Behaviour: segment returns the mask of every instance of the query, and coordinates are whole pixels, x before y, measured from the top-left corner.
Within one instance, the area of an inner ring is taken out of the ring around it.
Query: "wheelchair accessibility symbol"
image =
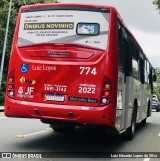
[[[29,65],[30,64],[21,64],[20,72],[23,73],[28,73]]]

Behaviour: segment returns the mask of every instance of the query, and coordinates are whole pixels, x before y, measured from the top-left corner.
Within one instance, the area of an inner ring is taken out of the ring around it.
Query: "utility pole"
[[[2,82],[2,78],[4,63],[5,56],[7,41],[8,35],[9,25],[11,10],[12,0],[10,0],[9,8],[8,13],[7,23],[6,28],[5,38],[4,43],[2,57],[1,63],[0,74],[0,89],[1,87]]]

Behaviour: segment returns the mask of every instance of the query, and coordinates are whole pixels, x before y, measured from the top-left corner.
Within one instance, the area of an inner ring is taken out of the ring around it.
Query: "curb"
[[[0,106],[0,112],[4,112],[4,106]]]

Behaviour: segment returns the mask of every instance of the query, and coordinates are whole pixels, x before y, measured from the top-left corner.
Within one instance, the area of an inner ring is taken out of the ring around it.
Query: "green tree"
[[[11,15],[10,20],[9,29],[7,45],[5,56],[5,60],[4,67],[2,83],[3,81],[3,84],[6,80],[8,68],[8,66],[10,54],[12,43],[15,27],[17,17],[17,13],[18,13],[20,7],[24,5],[27,5],[41,3],[58,3],[58,0],[13,0],[12,3]],[[1,61],[3,49],[4,40],[6,28],[7,18],[8,14],[9,4],[10,0],[0,0],[0,63]],[[6,88],[2,88],[1,90],[0,88],[0,105],[3,101],[1,100],[4,100],[4,95],[1,94],[4,93],[4,89]]]
[[[160,11],[160,0],[153,0],[153,4],[157,5],[157,7]]]

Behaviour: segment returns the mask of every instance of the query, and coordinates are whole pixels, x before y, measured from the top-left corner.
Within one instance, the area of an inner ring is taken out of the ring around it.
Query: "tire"
[[[150,101],[149,99],[148,103],[147,116],[148,117],[152,116],[151,115],[151,113],[150,109],[151,109],[150,105]]]
[[[159,104],[156,108],[156,112],[159,112],[160,108],[159,110]]]
[[[136,113],[135,107],[134,107],[132,115],[131,125],[132,126],[128,128],[126,132],[125,137],[127,140],[133,140],[136,128],[136,124],[137,112]]]
[[[66,126],[68,125],[62,126],[53,126],[51,123],[50,127],[55,131],[53,132],[64,133],[70,133],[74,132],[75,128],[75,126],[70,126],[72,125]]]
[[[146,118],[143,120],[142,121],[140,124],[140,125],[145,126],[146,124]]]

